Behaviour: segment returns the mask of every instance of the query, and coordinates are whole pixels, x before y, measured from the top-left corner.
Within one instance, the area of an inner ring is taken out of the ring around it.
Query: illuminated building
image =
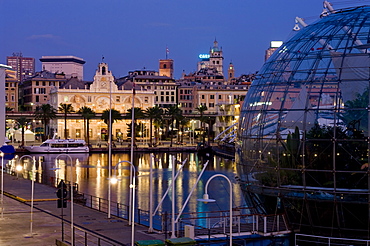
[[[282,45],[267,61],[256,76],[247,94],[241,111],[236,149],[237,168],[241,186],[247,200],[253,208],[252,212],[268,214],[285,212],[292,231],[306,234],[359,239],[370,239],[370,205],[369,138],[369,116],[370,38],[370,6],[364,6],[336,11],[332,9],[319,20],[309,25],[298,19],[302,26],[296,35]]]
[[[16,79],[20,82],[29,77],[35,74],[35,59],[30,57],[23,57],[22,53],[13,53],[13,56],[8,56],[7,59],[7,65],[11,66],[14,71],[15,69],[16,73]]]
[[[274,52],[281,46],[283,42],[281,41],[272,41],[270,42],[270,46],[265,52],[265,61],[267,61]]]

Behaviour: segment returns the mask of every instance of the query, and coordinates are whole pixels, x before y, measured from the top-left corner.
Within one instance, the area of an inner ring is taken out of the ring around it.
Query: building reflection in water
[[[207,159],[199,157],[194,153],[154,153],[153,168],[153,196],[154,208],[156,208],[169,185],[171,185],[172,169],[175,165],[176,171],[180,168],[178,164],[187,159],[187,160],[175,183],[176,191],[176,202],[177,212],[181,209],[198,177],[198,175]],[[202,204],[195,200],[200,197],[204,194],[204,186],[209,177],[217,173],[222,173],[229,177],[234,183],[233,188],[234,202],[234,206],[246,206],[239,187],[235,180],[235,164],[233,160],[226,159],[215,156],[210,158],[210,162],[207,168],[197,186],[184,212],[228,210],[228,204],[229,190],[228,185],[223,179],[216,179],[209,188],[209,196],[217,199],[217,203],[207,204]],[[79,192],[107,199],[108,193],[108,155],[103,153],[97,154],[84,154],[69,154],[72,158],[74,179],[78,185]],[[70,166],[69,159],[62,157],[57,162],[55,159],[58,154],[47,154],[35,155],[38,165],[36,182],[50,183],[50,180],[70,180]],[[130,153],[118,153],[112,155],[112,175],[116,175],[119,180],[116,185],[112,185],[112,192],[111,197],[112,201],[124,204],[128,204],[129,196],[130,174],[130,167],[128,163],[120,163],[119,166],[115,167],[120,161],[130,161]],[[136,190],[138,208],[148,210],[149,205],[150,153],[135,153],[134,164],[137,169],[137,192]],[[24,168],[22,172],[23,177],[27,178],[32,166],[32,161],[25,157],[23,161]],[[164,200],[162,207],[158,210],[171,212],[171,190]],[[11,160],[8,164],[11,168],[10,170],[14,172],[16,164],[16,160]],[[176,158],[176,164],[172,163],[172,158],[174,154]]]

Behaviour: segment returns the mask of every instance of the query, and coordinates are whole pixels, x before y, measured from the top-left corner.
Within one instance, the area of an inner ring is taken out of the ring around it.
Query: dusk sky
[[[166,59],[166,45],[170,52],[168,57],[174,60],[175,78],[180,78],[183,70],[187,73],[195,71],[199,53],[208,53],[216,38],[223,50],[225,66],[231,62],[235,65],[236,76],[257,71],[262,67],[264,60],[264,53],[272,40],[286,40],[293,35],[294,20],[296,16],[303,17],[308,24],[317,20],[323,9],[323,0],[174,0],[64,0],[60,1],[50,0],[0,0],[3,21],[1,38],[0,63],[6,63],[6,56],[10,56],[15,52],[22,52],[24,57],[34,57],[36,61],[36,70],[41,71],[40,56],[61,55],[72,55],[85,59],[84,80],[92,80],[96,69],[103,56],[113,74],[116,78],[124,76],[130,71],[144,68],[158,71],[158,59]],[[350,3],[355,6],[369,4],[370,0],[332,1],[334,9],[348,7]]]

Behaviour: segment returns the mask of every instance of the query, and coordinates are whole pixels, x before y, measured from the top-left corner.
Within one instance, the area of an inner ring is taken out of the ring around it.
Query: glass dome
[[[264,65],[253,82],[247,94],[241,112],[238,133],[238,140],[236,144],[238,172],[242,188],[251,206],[259,213],[268,213],[285,212],[292,229],[307,233],[344,237],[369,238],[370,213],[369,196],[370,176],[368,170],[369,142],[369,123],[370,43],[370,6],[363,6],[334,12],[310,25],[304,27],[293,37],[282,45]]]

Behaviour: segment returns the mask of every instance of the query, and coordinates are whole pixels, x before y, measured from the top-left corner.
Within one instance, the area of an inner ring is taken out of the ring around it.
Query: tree
[[[200,105],[196,108],[195,109],[200,113],[201,129],[201,130],[203,138],[203,146],[205,143],[205,138],[204,123],[209,119],[206,117],[204,117],[204,113],[207,109],[208,110],[207,106],[203,105]]]
[[[60,112],[64,114],[64,138],[66,139],[68,138],[67,129],[67,118],[68,114],[74,113],[75,112],[73,106],[70,104],[65,104],[61,103],[58,109]]]
[[[161,108],[157,105],[156,105],[153,107],[147,108],[144,112],[145,117],[149,119],[150,121],[150,146],[152,146],[153,145],[152,140],[152,133],[153,121],[160,119],[163,115],[163,109]]]
[[[14,110],[13,108],[6,106],[6,112],[10,112]]]
[[[91,108],[84,106],[79,109],[78,113],[81,114],[84,120],[84,130],[85,142],[86,140],[88,147],[90,144],[89,139],[90,141],[89,131],[89,127],[90,119],[94,117],[95,115],[95,113]]]
[[[133,144],[135,147],[136,143],[136,133],[139,128],[141,127],[137,126],[136,120],[142,118],[144,118],[144,113],[142,109],[137,107],[135,107],[133,112],[134,114],[134,119],[128,127],[129,130],[128,133],[131,136],[133,136]],[[126,118],[132,120],[132,108],[131,108],[127,110]],[[132,130],[132,123],[134,126],[134,128]],[[133,134],[131,131],[133,130]]]
[[[170,147],[172,147],[173,140],[172,135],[173,130],[174,128],[174,124],[175,120],[180,118],[182,115],[182,110],[177,107],[179,106],[175,105],[172,105],[168,108],[166,108],[166,114],[169,118],[169,125],[171,126],[170,141]]]
[[[25,129],[26,125],[32,121],[24,117],[22,117],[18,119],[17,118],[16,122],[19,128],[21,128],[21,146],[24,146],[24,139]]]
[[[56,118],[56,109],[52,106],[49,104],[43,104],[35,111],[34,115],[35,119],[39,120],[43,123],[44,129],[43,141],[50,137],[49,124],[52,119]]]
[[[110,133],[111,135],[112,133],[112,129],[108,126],[111,125],[113,129],[113,123],[119,120],[122,120],[123,118],[121,114],[118,110],[112,109],[111,110],[111,124],[109,124],[109,119],[110,109],[107,109],[103,111],[101,118],[105,123],[108,127],[108,137]]]
[[[182,133],[181,138],[179,142],[181,142],[182,144],[183,140],[184,132],[184,128],[189,125],[190,120],[187,118],[183,116],[178,118],[180,119],[179,120],[180,130]]]

